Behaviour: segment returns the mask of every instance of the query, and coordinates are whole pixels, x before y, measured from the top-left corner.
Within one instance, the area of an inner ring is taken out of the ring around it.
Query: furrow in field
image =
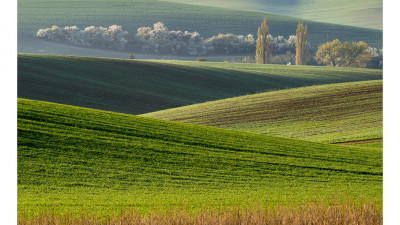
[[[330,143],[382,138],[382,81],[368,81],[316,86],[269,92],[210,102],[145,114],[143,116],[203,125],[219,127],[285,137],[324,142]]]

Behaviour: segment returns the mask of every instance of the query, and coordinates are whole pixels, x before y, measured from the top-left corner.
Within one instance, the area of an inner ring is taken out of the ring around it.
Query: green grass
[[[198,103],[214,100],[262,92],[273,89],[280,89],[330,83],[382,79],[382,70],[347,68],[292,66],[198,62],[124,60],[100,58],[23,54],[18,54],[18,97],[39,100],[133,114],[139,114]]]
[[[203,0],[204,1],[186,0],[166,0],[166,1],[217,7],[252,10],[283,15],[317,21],[330,23],[343,24],[347,25],[378,29],[382,29],[383,26],[382,21],[383,5],[381,0],[355,0],[351,1],[345,0],[338,0],[334,1],[326,0],[320,0],[316,1],[310,0],[292,0],[288,1],[276,0],[230,0],[228,4],[227,1]]]
[[[383,142],[377,142],[375,143],[370,143],[362,144],[358,144],[357,147],[373,148],[376,149],[383,149]]]
[[[130,115],[23,99],[18,99],[18,215],[29,215],[49,210],[56,213],[63,212],[82,214],[91,213],[102,215],[117,213],[122,209],[135,210],[146,213],[171,209],[183,208],[190,211],[209,209],[223,209],[235,206],[247,206],[258,203],[262,205],[294,203],[299,204],[310,199],[328,201],[333,199],[376,200],[381,204],[382,198],[382,151],[309,142],[189,124],[166,121]]]
[[[330,143],[383,138],[382,118],[382,80],[364,81],[306,87],[269,92],[221,100],[144,114],[149,117],[224,128],[298,139]]]
[[[61,27],[75,25],[81,28],[93,25],[98,26],[109,26],[115,24],[120,25],[131,33],[135,33],[138,28],[144,26],[150,26],[159,21],[163,21],[170,30],[178,30],[197,31],[204,37],[209,37],[222,33],[246,34],[251,33],[255,35],[264,16],[268,16],[268,24],[272,35],[282,35],[286,36],[295,34],[297,23],[302,19],[265,13],[257,12],[182,4],[151,0],[87,0],[83,1],[77,0],[68,0],[64,1],[58,0],[51,1],[35,0],[19,0],[18,5],[18,34],[32,36],[40,29],[57,25]],[[306,21],[309,28],[309,37],[312,49],[316,49],[319,44],[338,38],[342,41],[357,41],[362,40],[375,47],[382,48],[382,31],[377,30],[316,22]]]

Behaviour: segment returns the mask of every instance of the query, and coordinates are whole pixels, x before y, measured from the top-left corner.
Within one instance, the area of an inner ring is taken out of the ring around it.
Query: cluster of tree
[[[285,54],[288,52],[295,52],[296,48],[296,39],[297,41],[296,35],[290,35],[288,39],[286,39],[282,36],[273,37],[269,35],[268,34],[268,38],[271,39],[272,39],[272,43],[273,55],[276,55]]]
[[[207,49],[203,42],[201,37],[198,32],[178,31],[169,31],[162,22],[156,22],[151,29],[151,27],[142,27],[137,30],[137,39],[133,50],[137,50],[149,53],[156,53],[178,55],[182,55],[186,54],[191,55],[203,55],[207,53]]]
[[[329,65],[336,67],[366,67],[371,60],[372,56],[371,52],[373,49],[369,47],[366,43],[362,41],[350,43],[346,42],[342,43],[337,39],[331,42],[327,42],[319,46],[315,56],[315,60],[320,64]]]
[[[40,38],[51,40],[65,42],[77,46],[90,47],[103,48],[116,49],[123,50],[128,42],[127,38],[129,32],[123,31],[121,26],[116,25],[112,25],[107,28],[103,27],[97,27],[93,26],[87,27],[83,30],[81,30],[75,26],[68,26],[62,29],[57,26],[53,26],[52,28],[41,29],[37,32],[36,36]]]
[[[254,51],[254,45],[255,41],[253,35],[251,34],[246,35],[248,36],[229,34],[220,34],[207,39],[205,39],[203,43],[209,51],[218,54],[226,54],[241,53],[245,53]]]
[[[291,65],[294,60],[296,65],[305,65],[312,60],[309,56],[308,27],[302,23],[297,24],[296,36],[289,36],[290,44],[286,46],[277,44],[278,43],[277,39],[272,38],[268,33],[269,31],[267,23],[267,19],[266,16],[258,29],[256,45],[256,56],[255,54],[256,63],[263,64],[271,63],[286,64]],[[342,43],[337,39],[331,42],[327,42],[319,46],[314,59],[316,63],[338,67],[358,67],[381,68],[383,63],[383,51],[369,47],[364,41],[349,43],[348,42]],[[295,58],[291,51],[294,44],[295,46]],[[278,51],[274,49],[278,46],[282,47]],[[286,50],[286,54],[282,54],[282,49]]]
[[[162,22],[158,22],[152,27],[142,27],[137,30],[137,41],[134,49],[146,52],[179,55],[185,55],[185,54],[193,56],[199,55],[216,54],[228,54],[249,52],[254,49],[254,39],[252,34],[248,34],[247,36],[230,34],[221,34],[205,39],[197,32],[179,31],[169,31]]]
[[[121,26],[113,25],[108,28],[91,26],[81,30],[75,26],[69,26],[62,29],[56,26],[45,29],[41,29],[37,32],[36,36],[40,38],[56,41],[65,42],[77,46],[115,49],[138,52],[149,53],[175,55],[182,55],[199,56],[211,54],[231,54],[250,53],[255,51],[255,41],[252,34],[245,35],[221,34],[208,38],[204,38],[197,32],[180,31],[168,30],[166,26],[161,22],[157,22],[151,27],[140,27],[135,34],[131,34],[127,31],[123,31]],[[274,54],[279,54],[295,50],[295,36],[293,35],[286,39],[282,36],[273,37],[269,34],[267,39],[271,40],[271,45],[274,50]]]

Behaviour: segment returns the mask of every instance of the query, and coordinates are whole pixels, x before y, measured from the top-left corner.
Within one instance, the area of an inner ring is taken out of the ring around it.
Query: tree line
[[[187,56],[202,56],[216,54],[216,55],[241,54],[252,54],[255,50],[255,40],[252,34],[245,35],[225,34],[219,34],[209,38],[205,38],[195,31],[194,32],[175,30],[170,30],[161,22],[157,22],[151,27],[140,27],[135,34],[131,34],[118,25],[113,25],[109,27],[102,27],[90,26],[80,30],[77,26],[69,26],[62,28],[55,26],[44,29],[39,29],[36,34],[36,37],[43,39],[61,42],[77,46],[119,50],[133,52],[139,52],[153,54],[178,55]],[[291,35],[287,39],[282,36],[278,36],[274,37],[270,36],[274,50],[274,54],[282,54],[288,51],[294,52],[295,46],[295,36]]]
[[[309,54],[308,27],[301,22],[297,25],[295,40],[295,65],[307,65],[309,61],[313,60],[320,65],[328,65],[336,67],[363,67],[382,68],[383,60],[383,51],[372,48],[362,41],[350,43],[346,42],[342,43],[337,39],[331,42],[327,42],[319,46],[314,57],[310,59]],[[269,64],[272,60],[273,47],[267,23],[267,19],[266,16],[258,28],[256,44],[255,59],[256,63],[261,64]]]
[[[38,30],[36,37],[49,40],[62,42],[77,46],[120,50],[130,52],[138,52],[152,54],[179,55],[184,56],[226,55],[239,54],[250,54],[255,52],[255,62],[261,64],[328,65],[338,67],[358,67],[383,68],[383,49],[372,48],[362,41],[350,43],[337,40],[321,44],[313,57],[310,53],[308,37],[308,26],[300,22],[297,27],[295,35],[290,35],[287,39],[282,36],[272,36],[269,32],[266,16],[257,31],[257,39],[255,40],[252,34],[245,35],[221,34],[208,38],[204,38],[197,32],[169,30],[163,23],[157,22],[151,27],[139,27],[135,35],[124,30],[118,25],[103,27],[90,26],[81,30],[76,26],[67,26],[63,28],[56,26]],[[247,59],[242,62],[254,62]]]

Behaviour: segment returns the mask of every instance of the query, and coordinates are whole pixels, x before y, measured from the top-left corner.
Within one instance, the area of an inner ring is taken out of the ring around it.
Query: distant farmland
[[[24,54],[18,54],[18,96],[24,98],[47,101],[132,114],[141,114],[176,107],[209,101],[280,89],[323,84],[382,79],[382,70],[302,66],[264,65],[250,64],[167,61],[123,60],[114,59],[81,57]]]
[[[218,127],[291,138],[330,143],[352,141],[374,140],[382,138],[382,121],[383,117],[382,110],[382,80],[365,81],[326,85],[321,85],[276,91],[244,96],[171,109],[145,114],[143,116],[182,122]]]
[[[165,121],[155,119],[30,100],[18,99],[18,208],[19,216],[26,216],[49,212],[56,216],[65,213],[75,213],[76,219],[81,215],[108,215],[126,210],[135,210],[142,213],[157,212],[174,209],[183,209],[193,212],[206,209],[217,210],[256,205],[265,206],[278,204],[302,204],[308,201],[317,201],[328,202],[334,198],[338,203],[349,200],[357,202],[376,200],[378,205],[382,205],[382,152],[374,149],[339,146],[269,136],[196,125]]]
[[[189,4],[239,9],[245,9],[266,12],[311,20],[316,21],[354,26],[378,29],[382,30],[383,26],[382,22],[383,20],[383,0],[355,0],[351,1],[345,0],[337,0],[333,1],[327,0],[320,0],[316,1],[310,0],[293,0],[289,1],[275,0],[230,0],[228,5],[226,1],[204,0],[200,1],[192,0],[165,0],[171,2],[177,2]]]
[[[221,8],[191,5],[152,0],[116,0],[112,1],[102,0],[88,0],[82,1],[78,0],[56,1],[21,0],[18,3],[18,34],[33,37],[37,30],[55,25],[62,27],[76,25],[82,29],[88,26],[102,26],[107,27],[114,24],[120,25],[134,35],[139,27],[150,26],[159,21],[164,22],[169,29],[176,30],[198,31],[204,37],[210,37],[222,33],[230,33],[246,35],[250,33],[256,36],[257,28],[265,15],[267,16],[271,34],[275,36],[280,35],[286,36],[295,34],[297,23],[303,19],[258,12]],[[373,47],[382,48],[382,31],[378,30],[334,24],[309,21],[303,21],[309,26],[309,37],[312,50],[316,49],[318,45],[337,38],[343,41],[364,41]]]

